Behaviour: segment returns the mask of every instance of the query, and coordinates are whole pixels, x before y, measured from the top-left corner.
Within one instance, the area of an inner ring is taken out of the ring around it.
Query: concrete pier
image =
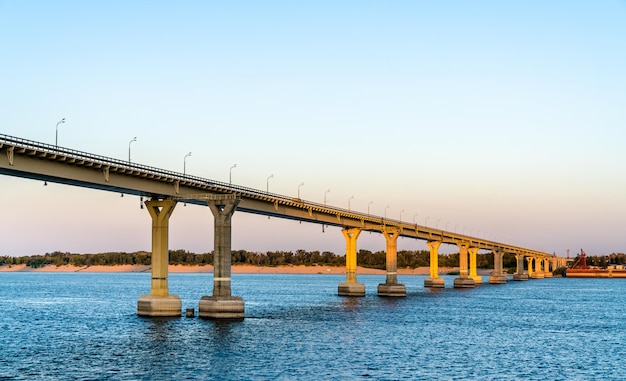
[[[528,270],[529,278],[534,279],[543,279],[544,275],[540,268],[540,264],[537,257],[527,257],[528,265]]]
[[[400,297],[406,296],[406,288],[404,284],[399,284],[397,280],[397,241],[400,231],[398,228],[388,228],[383,229],[382,233],[386,241],[386,282],[383,284],[379,284],[377,290],[379,296]]]
[[[514,281],[526,281],[529,279],[528,275],[524,270],[524,255],[522,254],[519,254],[515,255],[517,262],[517,270],[513,277]]]
[[[144,202],[152,220],[152,240],[151,273],[152,277],[150,294],[141,295],[137,303],[137,314],[141,316],[160,317],[166,317],[181,316],[182,310],[182,304],[180,298],[176,295],[169,295],[168,286],[168,268],[169,256],[168,245],[169,219],[176,205],[176,200],[167,199],[165,200],[152,200]]]
[[[441,241],[427,241],[427,244],[430,250],[429,277],[424,280],[424,287],[439,288],[444,288],[444,279],[438,277],[438,249],[441,244]]]
[[[469,277],[473,279],[475,284],[481,284],[482,282],[482,276],[477,275],[477,254],[479,250],[479,248],[475,247],[470,247],[469,249],[468,247],[469,257]]]
[[[503,271],[503,258],[504,252],[501,250],[493,250],[494,260],[494,270],[492,275],[490,276],[489,281],[490,284],[505,284],[507,281],[507,277]]]
[[[231,220],[239,201],[235,196],[223,195],[225,196],[217,196],[213,199],[208,199],[207,203],[214,217],[214,261],[213,296],[202,296],[199,302],[199,316],[204,318],[217,319],[242,320],[244,317],[244,303],[241,297],[231,295],[231,235],[232,231]]]
[[[352,228],[348,229],[343,229],[342,232],[346,241],[346,282],[338,284],[338,296],[365,296],[365,285],[357,282],[357,276],[356,272],[357,266],[357,239],[360,234],[361,230],[357,228]]]
[[[468,268],[468,252],[469,244],[466,242],[461,242],[457,244],[459,251],[459,266],[460,272],[459,277],[454,279],[454,288],[471,288],[475,287],[474,279],[469,277]]]
[[[543,260],[544,264],[544,276],[545,278],[549,278],[553,277],[553,273],[552,272],[554,269],[555,268],[551,269],[550,266],[552,263],[552,261],[550,259],[546,258]]]

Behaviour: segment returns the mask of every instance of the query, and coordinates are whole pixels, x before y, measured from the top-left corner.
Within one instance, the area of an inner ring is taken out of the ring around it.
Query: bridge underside
[[[396,241],[399,236],[428,241],[431,251],[430,277],[423,283],[427,287],[443,287],[443,279],[438,277],[437,250],[441,243],[458,245],[460,250],[461,273],[454,283],[456,287],[472,287],[482,279],[476,273],[476,254],[480,249],[496,252],[494,276],[489,279],[491,283],[507,282],[501,268],[501,255],[506,252],[518,256],[518,278],[524,275],[523,262],[526,255],[534,258],[535,270],[529,265],[533,278],[540,278],[549,267],[548,260],[553,260],[551,255],[478,238],[342,209],[284,196],[130,163],[0,135],[0,174],[39,181],[145,197],[152,219],[152,279],[151,294],[139,297],[137,314],[148,316],[181,316],[180,299],[175,295],[169,295],[167,279],[168,249],[168,219],[178,201],[210,207],[215,219],[215,266],[213,295],[202,297],[199,303],[200,316],[221,319],[243,318],[244,310],[243,300],[230,293],[230,257],[231,217],[235,210],[243,212],[326,225],[340,227],[346,238],[346,282],[339,285],[338,294],[349,296],[365,296],[365,286],[356,281],[356,241],[361,231],[380,232],[386,239],[386,282],[378,285],[379,296],[406,296],[406,287],[397,280],[397,266]],[[25,142],[23,146],[13,142]]]

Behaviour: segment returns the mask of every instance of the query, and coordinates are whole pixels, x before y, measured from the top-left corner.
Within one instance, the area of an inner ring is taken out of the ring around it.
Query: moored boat
[[[567,269],[565,273],[565,277],[576,278],[626,278],[626,270],[623,266],[618,268],[617,266],[609,266],[605,268],[596,267],[587,265],[586,258],[586,254],[581,248],[581,254],[579,258],[572,267]]]

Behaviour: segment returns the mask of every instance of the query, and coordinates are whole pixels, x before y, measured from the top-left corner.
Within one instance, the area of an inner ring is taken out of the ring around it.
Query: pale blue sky
[[[125,159],[131,138],[133,161],[182,172],[184,154],[192,152],[186,163],[188,173],[226,182],[233,163],[233,183],[264,190],[270,173],[270,191],[294,196],[301,181],[303,198],[321,203],[326,189],[329,204],[345,207],[366,211],[370,200],[372,213],[395,218],[417,222],[564,255],[582,249],[591,254],[626,252],[626,152],[626,1],[434,1],[231,2],[185,1],[0,1],[0,133],[54,144],[55,124],[64,116],[68,122],[58,128],[60,146]],[[0,254],[24,255],[54,251],[89,252],[150,250],[150,220],[136,198],[23,180],[0,176],[1,194],[7,201],[0,220],[3,244]],[[255,251],[308,249],[343,253],[345,243],[339,230],[310,225],[237,213],[234,220],[233,248]],[[199,252],[212,251],[212,218],[208,208],[181,206],[173,212],[169,246]],[[360,236],[358,248],[384,250],[384,238],[374,233]],[[401,239],[399,249],[426,249],[424,242]]]

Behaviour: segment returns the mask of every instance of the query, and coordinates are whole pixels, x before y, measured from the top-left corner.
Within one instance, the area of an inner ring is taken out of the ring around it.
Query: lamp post
[[[232,169],[236,168],[237,166],[237,164],[233,164],[230,168],[229,173],[229,184],[232,184]]]
[[[448,230],[448,226],[450,222],[448,221],[446,222],[446,226],[445,230],[447,231]]]
[[[298,194],[297,192],[298,196],[298,199],[300,199],[300,189],[304,184],[302,181],[298,186]]]
[[[436,222],[436,227],[434,228],[438,229],[438,224],[440,221],[440,220],[439,218]]]
[[[130,164],[131,160],[131,143],[137,141],[137,137],[135,137],[131,140],[130,141],[128,147],[128,161]]]
[[[272,173],[271,175],[267,177],[266,182],[266,192],[269,193],[269,180],[275,176]]]
[[[384,213],[384,217],[386,220],[387,216],[387,210],[389,207],[389,206],[388,204],[385,208]]]
[[[66,119],[64,118],[63,118],[56,124],[55,141],[55,148],[58,148],[58,125],[60,124],[64,124]]]
[[[370,206],[373,202],[374,201],[370,201],[368,204],[368,210],[367,208],[368,212],[367,212],[369,216],[370,212]]]
[[[353,197],[355,196],[351,196],[350,198],[349,196],[348,203],[348,210],[349,212],[351,208],[350,207],[351,203],[351,199],[355,198]]]
[[[328,192],[329,194],[330,190],[331,189],[329,189],[325,191],[324,194],[324,203],[325,207],[327,203],[327,198],[326,196]]]
[[[416,224],[416,218],[418,215],[418,213],[415,213],[413,216],[413,224]]]
[[[405,210],[403,209],[400,211],[399,218],[400,223],[402,223],[402,214]]]
[[[190,152],[184,156],[184,168],[183,173],[185,176],[186,172],[186,161],[187,157],[191,156],[191,152]]]
[[[427,222],[429,218],[429,216],[426,216],[424,225],[427,226]]]

